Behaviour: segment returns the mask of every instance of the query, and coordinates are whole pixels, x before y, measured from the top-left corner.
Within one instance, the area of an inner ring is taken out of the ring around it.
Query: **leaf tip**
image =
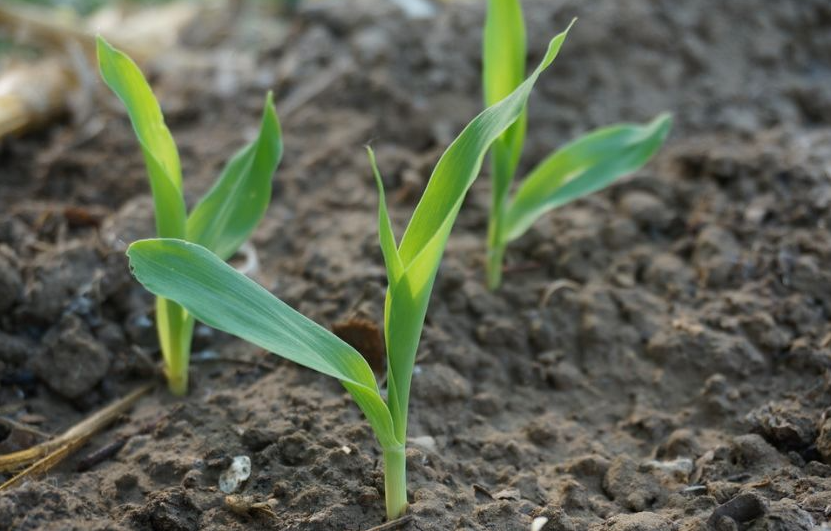
[[[384,194],[383,182],[378,168],[376,159],[374,151],[370,145],[366,143],[365,147],[375,180],[379,190],[380,194]]]
[[[665,140],[669,133],[672,127],[673,123],[673,117],[672,113],[666,111],[659,114],[653,121],[652,125],[659,134],[661,138],[661,143]]]
[[[273,90],[268,90],[266,96],[263,111],[263,121],[269,120],[275,125],[278,135],[282,135],[282,132],[279,119],[274,102]]]
[[[578,19],[578,17],[574,16],[571,21],[563,33],[568,33],[577,21]]]

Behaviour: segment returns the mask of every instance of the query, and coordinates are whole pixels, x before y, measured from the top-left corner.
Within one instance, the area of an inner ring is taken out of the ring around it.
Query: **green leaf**
[[[181,190],[182,182],[180,163],[177,148],[165,123],[159,106],[147,82],[136,64],[125,54],[117,50],[99,36],[97,40],[97,50],[100,72],[105,82],[125,105],[144,157],[154,200],[157,232],[160,236],[171,237],[183,237],[185,233],[185,205]]]
[[[250,279],[237,271],[203,246],[175,239],[151,239],[134,242],[127,251],[133,273],[146,289],[160,297],[176,301],[199,320],[210,326],[241,338],[294,362],[340,380],[364,411],[383,448],[399,448],[405,441],[395,438],[389,411],[379,392],[372,370],[360,354],[332,333],[297,312]]]
[[[388,369],[389,405],[398,438],[402,440],[406,433],[407,413],[413,365],[435,276],[451,230],[466,194],[479,172],[486,152],[492,143],[521,115],[534,84],[543,70],[549,66],[556,56],[566,35],[564,31],[550,42],[546,55],[531,75],[504,99],[486,109],[470,122],[444,153],[438,162],[395,254],[388,250],[384,252],[389,276],[390,280],[385,307],[385,333],[388,357]],[[379,208],[380,216],[382,247],[389,247],[390,232],[386,206]],[[379,180],[379,190],[383,191]]]
[[[533,170],[520,186],[507,211],[504,236],[506,243],[519,237],[543,214],[562,205],[608,186],[619,178],[635,171],[647,163],[665,141],[671,126],[671,117],[667,114],[662,114],[648,124],[620,124],[599,129],[570,143],[547,158]]]
[[[520,0],[488,0],[487,12],[483,36],[483,86],[485,106],[491,106],[510,94],[524,80],[526,56],[526,34]],[[494,202],[501,204],[513,178],[523,148],[527,119],[527,110],[523,109],[522,115],[493,143],[491,150],[493,168],[492,177],[494,192]]]
[[[379,196],[379,206],[378,217],[380,245],[388,273],[388,282],[391,284],[397,282],[403,272],[403,265],[399,256],[396,242],[386,203],[386,198],[382,178],[378,169],[374,152],[370,146],[366,146],[371,167],[375,178]]]
[[[194,208],[187,221],[187,240],[200,244],[211,250],[224,259],[229,259],[249,237],[265,214],[271,197],[272,177],[280,161],[283,149],[280,126],[273,103],[273,95],[269,93],[266,100],[259,133],[256,140],[242,149],[228,162],[219,179]]]

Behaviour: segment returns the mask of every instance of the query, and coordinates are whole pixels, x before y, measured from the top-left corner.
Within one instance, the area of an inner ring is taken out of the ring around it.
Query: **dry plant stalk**
[[[94,435],[110,424],[118,417],[124,413],[142,396],[151,390],[155,384],[146,384],[106,407],[98,411],[70,428],[62,434],[54,438],[24,450],[0,456],[0,472],[11,472],[27,465],[28,467],[1,485],[0,491],[7,489],[15,485],[25,478],[33,475],[45,473],[87,442]]]
[[[88,22],[81,19],[58,17],[51,9],[32,6],[0,6],[0,25],[14,32],[25,32],[31,39],[52,51],[45,58],[38,61],[9,68],[0,77],[0,138],[42,124],[67,110],[74,90],[78,89],[83,73],[78,60],[72,61],[65,56],[78,49],[83,50],[92,65],[95,51],[95,34],[112,35],[112,40],[141,60],[147,60],[173,45],[180,30],[195,18],[199,11],[199,6],[190,2],[178,2],[141,11],[125,16],[115,8],[108,9]]]

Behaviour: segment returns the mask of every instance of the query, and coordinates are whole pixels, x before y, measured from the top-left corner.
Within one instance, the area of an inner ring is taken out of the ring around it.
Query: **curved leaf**
[[[185,233],[185,205],[181,190],[182,181],[179,157],[175,143],[165,123],[159,106],[147,82],[136,64],[125,54],[116,49],[99,36],[97,40],[97,52],[100,71],[105,82],[124,104],[141,147],[151,185],[154,202],[157,230],[158,235],[166,237],[183,237]]]
[[[619,178],[635,171],[647,163],[665,141],[671,126],[671,117],[667,114],[662,114],[646,125],[621,124],[599,129],[570,143],[551,155],[536,167],[522,183],[510,204],[506,216],[504,236],[506,242],[518,238],[543,214],[562,205],[608,186]]]
[[[390,283],[385,304],[385,336],[387,344],[389,397],[388,402],[398,438],[403,440],[406,433],[407,413],[413,365],[435,276],[451,230],[466,194],[479,172],[486,152],[493,142],[521,115],[534,84],[540,75],[554,60],[566,36],[564,31],[551,40],[546,55],[531,75],[504,99],[486,109],[471,121],[445,151],[434,169],[423,195],[416,208],[395,255],[387,250],[384,251]],[[380,216],[382,247],[389,247],[391,229],[387,228],[386,206],[379,207]],[[379,180],[379,189],[383,203],[383,188]]]
[[[133,273],[146,289],[160,297],[175,301],[199,320],[212,327],[239,337],[294,362],[340,380],[366,415],[383,448],[398,448],[404,441],[395,438],[389,411],[380,394],[371,368],[359,353],[332,333],[294,310],[252,280],[237,271],[213,253],[199,245],[175,239],[151,239],[134,242],[127,251]]]
[[[281,159],[283,149],[280,126],[273,103],[273,96],[269,91],[264,107],[260,130],[256,140],[239,151],[228,163],[215,184],[194,208],[187,220],[187,240],[204,246],[224,259],[229,259],[249,237],[266,212],[271,198],[272,177]]]

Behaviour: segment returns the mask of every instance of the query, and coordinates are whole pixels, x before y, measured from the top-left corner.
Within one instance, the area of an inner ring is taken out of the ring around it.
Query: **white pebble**
[[[532,523],[531,527],[531,531],[541,531],[542,529],[549,520],[547,517],[541,516],[535,518]]]
[[[219,479],[219,489],[224,493],[229,494],[235,492],[243,482],[249,478],[251,473],[251,461],[248,456],[243,455],[234,457],[232,462],[226,471],[222,473]]]

